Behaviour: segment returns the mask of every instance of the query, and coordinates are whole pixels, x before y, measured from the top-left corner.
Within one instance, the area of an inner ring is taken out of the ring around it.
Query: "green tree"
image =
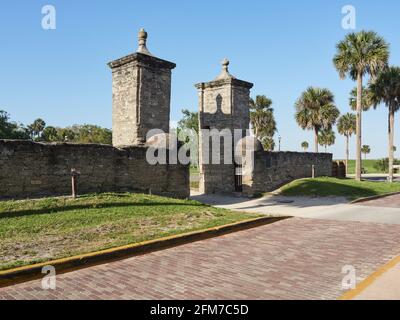
[[[199,147],[198,142],[200,126],[199,123],[199,112],[193,112],[187,109],[182,109],[183,118],[179,122],[176,130],[176,134],[179,140],[185,143],[185,147],[187,147],[190,155],[191,163],[193,166],[198,167],[199,165],[199,159],[198,151]],[[173,132],[173,130],[170,131]]]
[[[195,131],[197,134],[199,131],[199,116],[198,112],[193,112],[187,109],[183,109],[182,111],[183,117],[178,123],[178,133],[180,130],[187,129],[191,129]]]
[[[393,179],[394,143],[394,122],[395,114],[400,108],[400,67],[389,67],[381,72],[370,84],[370,89],[373,103],[375,107],[380,103],[384,103],[388,108],[388,118],[389,162],[389,176],[388,181],[393,183]]]
[[[50,126],[47,126],[43,131],[41,139],[44,141],[49,142],[58,142],[59,140],[58,130],[54,127]]]
[[[71,128],[59,128],[58,130],[57,128],[58,142],[74,142],[76,134],[75,133]]]
[[[28,126],[28,129],[31,134],[32,141],[33,140],[39,140],[45,127],[46,127],[46,124],[44,120],[40,118],[37,118],[32,124]]]
[[[382,158],[384,159],[377,160],[373,165],[374,168],[379,172],[388,173],[389,163],[389,159],[387,158]],[[396,165],[400,165],[400,160],[396,160],[395,158],[394,163]]]
[[[261,140],[259,139],[264,149],[265,150],[270,151],[274,151],[276,146],[275,140],[271,137],[266,136],[262,138],[261,139]]]
[[[369,87],[363,87],[362,90],[362,101],[361,103],[362,107],[362,111],[369,111],[370,109],[373,105],[371,94]],[[354,87],[350,93],[349,103],[352,111],[356,111],[357,109],[357,87]]]
[[[29,139],[29,134],[26,128],[22,127],[24,126],[10,121],[10,116],[6,111],[2,110],[0,110],[0,139],[20,139],[25,140]]]
[[[367,153],[368,155],[371,151],[370,146],[368,145],[363,145],[361,149],[362,155],[363,153],[366,160],[367,157]]]
[[[348,169],[349,153],[349,140],[351,136],[355,133],[356,129],[356,115],[355,115],[351,113],[345,113],[347,114],[343,115],[339,118],[337,126],[339,134],[340,134],[346,137],[346,151],[345,149],[346,157],[346,174]]]
[[[318,152],[318,135],[321,130],[329,130],[335,123],[340,113],[336,106],[334,104],[334,96],[328,89],[324,89],[312,87],[309,87],[300,97],[295,103],[296,111],[295,118],[297,122],[302,129],[313,130],[314,134],[315,152]]]
[[[111,130],[95,125],[86,124],[82,125],[75,125],[70,128],[74,133],[74,137],[72,141],[76,143],[91,144],[108,144],[108,145],[112,144],[112,134]]]
[[[336,137],[334,131],[333,133],[332,129],[324,129],[320,131],[318,137],[318,142],[320,145],[325,147],[325,152],[327,152],[327,147],[333,145],[335,142]]]
[[[362,32],[348,34],[345,38],[337,44],[337,52],[333,59],[334,64],[341,78],[344,79],[348,74],[352,79],[357,81],[356,126],[356,134],[357,138],[356,149],[356,179],[361,180],[361,147],[362,99],[363,77],[366,75],[376,76],[380,70],[387,65],[389,57],[389,47],[385,40],[374,32],[370,31],[360,31]]]
[[[305,141],[301,143],[301,146],[304,151],[307,151],[309,147],[309,143],[306,141]]]
[[[273,138],[277,130],[277,126],[275,118],[273,112],[272,104],[272,100],[268,98],[264,95],[258,95],[255,100],[250,98],[250,119],[254,132],[255,136],[261,141],[265,150],[272,151],[275,147],[275,143]]]

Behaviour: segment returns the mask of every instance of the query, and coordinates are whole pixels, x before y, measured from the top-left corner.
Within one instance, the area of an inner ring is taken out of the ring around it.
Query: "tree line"
[[[25,126],[22,124],[17,122],[11,121],[10,116],[6,111],[0,109],[0,139],[9,139],[30,140],[38,142],[57,142],[80,143],[85,143],[112,144],[112,131],[106,128],[103,128],[99,126],[87,124],[81,125],[74,125],[64,128],[51,126],[47,126],[45,121],[42,119],[36,119],[32,124]]]
[[[349,155],[349,140],[352,135],[356,134],[356,179],[361,180],[362,161],[361,154],[367,154],[371,151],[369,145],[362,145],[362,112],[368,111],[371,107],[376,108],[381,104],[385,104],[388,108],[388,160],[389,182],[393,182],[394,144],[394,113],[400,109],[400,67],[389,65],[389,45],[383,38],[373,31],[362,31],[357,33],[350,33],[335,46],[337,51],[333,59],[333,63],[341,79],[349,77],[357,83],[356,88],[351,91],[349,101],[350,108],[356,113],[346,113],[339,118],[340,112],[334,104],[334,96],[328,89],[311,87],[304,92],[295,104],[296,110],[295,118],[301,128],[314,130],[315,152],[318,152],[318,143],[326,146],[333,144],[335,139],[332,128],[337,122],[338,132],[346,137],[346,163],[348,163]],[[368,84],[363,86],[364,78],[368,78]]]

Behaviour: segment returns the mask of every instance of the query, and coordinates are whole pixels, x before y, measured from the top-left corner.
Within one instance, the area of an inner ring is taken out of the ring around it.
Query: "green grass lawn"
[[[190,169],[190,173],[191,179],[190,184],[190,188],[194,190],[198,190],[199,188],[199,169],[196,167],[191,166]]]
[[[59,198],[47,198],[39,200],[9,201],[0,202],[0,269],[4,269],[71,256],[143,241],[227,224],[259,216],[255,214],[243,213],[214,208],[189,200],[180,200],[149,195],[125,193],[121,194],[104,194],[83,196],[77,199],[63,197]]]
[[[379,160],[364,160],[363,158],[362,162],[362,166],[367,172],[365,173],[385,173],[381,171],[374,168],[374,164]],[[348,173],[351,174],[355,174],[355,160],[349,160],[348,169]]]
[[[365,181],[360,182],[353,179],[341,179],[322,177],[323,178],[309,179],[303,179],[294,181],[285,186],[281,190],[281,194],[289,196],[318,196],[322,197],[331,196],[342,196],[353,200],[359,198],[400,191],[400,183],[375,182]]]
[[[190,169],[190,174],[193,175],[198,175],[199,173],[199,169],[197,167],[191,166]]]

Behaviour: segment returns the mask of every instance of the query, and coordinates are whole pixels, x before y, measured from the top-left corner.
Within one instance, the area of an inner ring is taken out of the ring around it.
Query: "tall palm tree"
[[[327,147],[333,145],[335,142],[336,138],[335,134],[332,129],[324,129],[320,131],[318,137],[318,142],[320,145],[325,147],[325,152],[327,152]]]
[[[363,153],[366,161],[367,158],[367,153],[368,155],[371,151],[371,149],[369,145],[363,145],[361,149],[362,153]]]
[[[370,89],[373,103],[375,107],[381,103],[385,103],[389,110],[388,115],[388,125],[389,147],[389,182],[393,181],[394,142],[394,122],[395,112],[400,109],[400,67],[389,67],[380,73],[376,79],[370,84]]]
[[[324,89],[312,87],[308,87],[302,94],[295,104],[296,110],[295,118],[297,122],[302,129],[313,130],[314,134],[315,152],[318,152],[318,134],[321,129],[330,129],[335,123],[340,113],[334,104],[334,96],[328,89]]]
[[[361,181],[361,135],[362,101],[362,95],[363,77],[366,75],[376,76],[379,71],[387,65],[389,57],[389,47],[385,40],[372,31],[360,31],[362,32],[348,34],[345,38],[337,44],[337,52],[333,60],[334,64],[342,80],[348,75],[353,79],[357,81],[357,102],[356,115],[357,119],[356,124],[357,146],[356,155],[356,179]]]
[[[261,141],[265,149],[271,151],[274,149],[275,144],[273,138],[277,130],[277,126],[275,118],[273,112],[272,104],[272,100],[268,98],[264,95],[258,95],[255,100],[250,99],[250,119],[254,132],[255,136]]]
[[[349,151],[349,138],[355,133],[356,129],[356,115],[355,115],[351,113],[346,113],[346,114],[342,116],[339,118],[337,126],[339,134],[344,135],[346,138],[346,175],[348,171]]]

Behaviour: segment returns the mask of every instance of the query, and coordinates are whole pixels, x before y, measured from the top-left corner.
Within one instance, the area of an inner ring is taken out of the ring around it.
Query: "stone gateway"
[[[199,139],[200,193],[226,193],[239,192],[252,195],[273,190],[293,180],[312,176],[313,169],[315,176],[332,176],[332,154],[288,152],[266,152],[256,137],[249,135],[250,115],[250,90],[254,84],[236,78],[228,72],[229,61],[225,58],[222,62],[222,70],[220,74],[215,80],[194,85],[198,88],[200,135]],[[217,140],[226,147],[228,143],[232,154],[228,154],[221,149],[218,155],[218,161],[213,162],[209,159],[216,157],[215,150],[212,145]],[[231,135],[229,143],[227,140],[229,133]],[[226,161],[227,155],[231,161]],[[212,149],[214,155],[210,154]],[[223,130],[227,130],[225,135]]]
[[[147,48],[147,33],[142,29],[139,33],[139,47],[136,53],[120,58],[109,63],[112,73],[113,146],[91,144],[45,143],[38,143],[30,141],[0,140],[0,198],[23,198],[71,194],[71,171],[76,175],[73,180],[79,193],[122,191],[144,192],[183,198],[190,196],[189,178],[189,165],[175,163],[151,164],[146,156],[150,148],[154,149],[154,143],[147,139],[150,131],[155,129],[163,131],[164,136],[158,137],[154,142],[161,141],[169,137],[171,84],[171,72],[177,66],[173,63],[153,56]],[[312,172],[317,176],[330,176],[332,172],[332,154],[283,152],[265,152],[257,138],[249,136],[249,102],[252,83],[237,79],[228,72],[229,61],[225,59],[222,63],[222,71],[215,80],[197,84],[199,99],[199,122],[201,131],[199,139],[200,173],[200,192],[207,193],[242,192],[248,194],[254,194],[272,190],[292,180],[311,176]],[[220,132],[227,132],[218,154],[210,154],[209,136],[205,136],[203,130],[217,132],[216,137],[220,139]],[[243,157],[243,150],[247,150],[249,145],[253,146],[251,161]],[[239,147],[239,155],[233,151]],[[225,153],[226,144],[230,152]],[[171,150],[170,144],[164,148]]]

